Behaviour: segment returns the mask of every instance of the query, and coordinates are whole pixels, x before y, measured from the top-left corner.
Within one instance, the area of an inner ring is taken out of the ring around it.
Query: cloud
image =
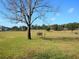
[[[60,16],[60,13],[56,13],[56,16]]]
[[[73,13],[74,12],[74,8],[70,8],[68,11],[68,13]]]
[[[56,20],[56,18],[51,18],[52,21]]]

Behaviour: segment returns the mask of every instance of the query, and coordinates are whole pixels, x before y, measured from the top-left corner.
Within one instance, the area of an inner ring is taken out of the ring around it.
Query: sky
[[[59,8],[58,12],[56,13],[47,13],[46,18],[45,16],[44,20],[40,20],[40,19],[37,20],[32,24],[37,25],[35,24],[40,25],[45,24],[49,25],[54,24],[64,24],[68,23],[79,22],[79,0],[48,0],[48,3],[53,6],[58,6]],[[21,23],[15,24],[17,23],[12,23],[11,21],[6,19],[7,18],[2,17],[2,14],[0,14],[0,25],[11,27],[14,26],[21,26],[26,24]],[[0,5],[0,10],[3,10],[1,4]],[[5,11],[6,11],[6,10],[5,9]]]

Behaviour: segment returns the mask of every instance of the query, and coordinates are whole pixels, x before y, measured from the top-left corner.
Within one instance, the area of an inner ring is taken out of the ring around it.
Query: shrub
[[[50,31],[50,27],[49,27],[45,30]]]

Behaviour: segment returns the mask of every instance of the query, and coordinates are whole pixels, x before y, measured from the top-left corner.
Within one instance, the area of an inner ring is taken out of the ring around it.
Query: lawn
[[[0,32],[0,59],[79,59],[79,31],[72,31],[74,32],[70,31],[49,31],[49,32],[42,30],[32,30],[32,40],[28,40],[27,37],[27,35],[25,31],[24,32],[20,31],[4,32]],[[45,34],[41,37],[37,36],[37,32],[42,32]]]

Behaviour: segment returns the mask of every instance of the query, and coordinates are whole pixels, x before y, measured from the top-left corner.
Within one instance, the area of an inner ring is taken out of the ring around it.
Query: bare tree
[[[56,8],[54,9],[55,8],[52,9],[46,2],[45,4],[46,0],[2,0],[2,4],[4,5],[7,12],[4,12],[5,16],[6,15],[8,19],[18,22],[22,22],[26,24],[27,24],[28,28],[28,39],[31,39],[31,26],[33,22],[39,18],[40,18],[44,17],[45,13],[50,12],[51,11],[56,12]],[[5,13],[6,13],[7,14],[5,14]]]

